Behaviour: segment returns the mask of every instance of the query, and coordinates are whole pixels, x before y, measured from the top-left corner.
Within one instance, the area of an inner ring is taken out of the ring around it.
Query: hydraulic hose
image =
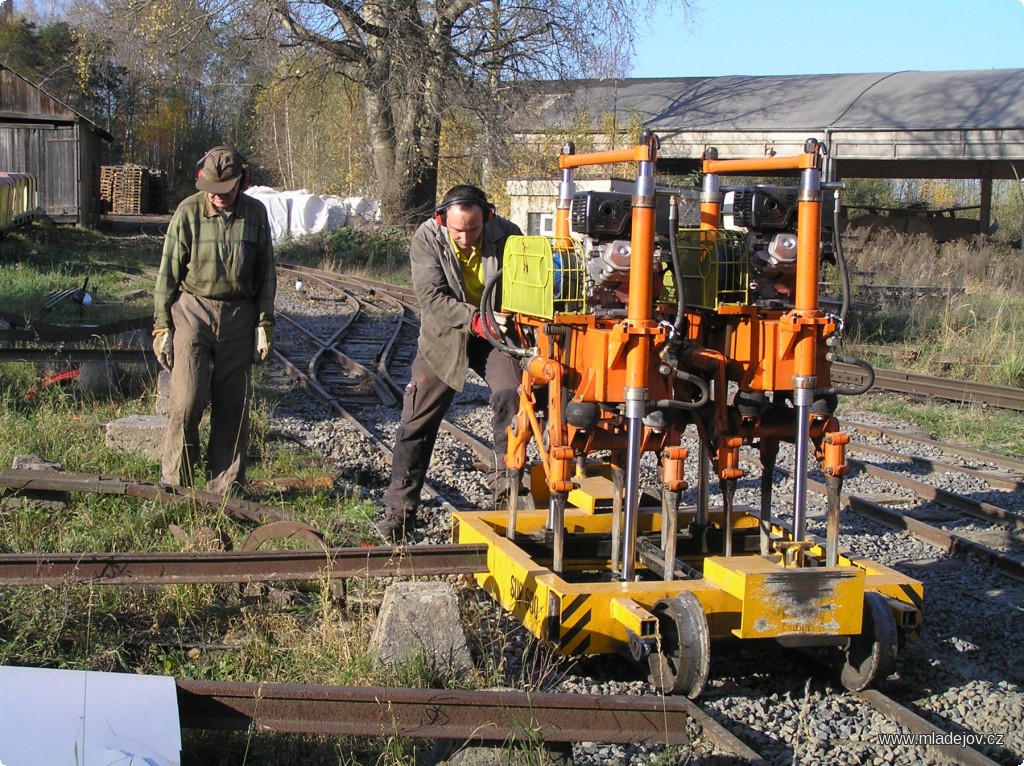
[[[480,311],[484,318],[483,326],[484,336],[493,347],[513,357],[526,357],[529,353],[527,349],[510,344],[506,335],[502,331],[494,313],[491,298],[495,287],[500,281],[503,269],[498,269],[494,276],[486,283],[481,296]],[[492,328],[498,328],[499,337],[492,336]]]
[[[656,400],[651,405],[653,409],[668,409],[670,408],[688,410],[695,410],[704,406],[710,400],[710,391],[706,382],[698,376],[688,374],[675,368],[673,372],[681,379],[696,386],[701,392],[699,400],[692,402],[686,402],[679,400],[670,399]]]
[[[842,291],[842,302],[840,312],[840,319],[844,326],[850,306],[851,300],[851,292],[850,279],[842,243],[840,227],[840,215],[839,190],[834,191],[835,198],[833,232],[833,238],[835,249],[837,267],[839,271]]]
[[[682,274],[681,262],[678,250],[678,234],[677,230],[678,220],[678,210],[676,197],[672,195],[669,212],[669,244],[671,265],[676,292],[677,313],[673,328],[675,338],[681,340],[685,337],[687,320],[685,315],[686,305]]]
[[[872,366],[868,363],[852,357],[847,357],[833,352],[829,352],[825,355],[828,362],[838,362],[851,365],[856,366],[864,370],[868,376],[867,382],[858,388],[852,389],[844,389],[833,386],[832,391],[838,395],[855,396],[864,394],[873,386],[875,379],[875,372]]]

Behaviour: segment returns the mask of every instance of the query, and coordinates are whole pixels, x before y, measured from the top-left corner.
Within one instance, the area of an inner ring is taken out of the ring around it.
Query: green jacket
[[[272,326],[274,322],[274,300],[276,292],[276,275],[270,224],[266,210],[261,202],[240,193],[228,221],[209,203],[203,191],[182,200],[173,215],[166,234],[160,268],[155,287],[154,328],[171,327],[171,307],[182,291],[201,297],[220,300],[252,299],[256,303],[260,325]]]
[[[411,273],[413,285],[420,309],[419,350],[435,374],[449,387],[459,391],[463,389],[468,371],[467,343],[473,314],[479,307],[467,302],[466,287],[461,265],[446,229],[433,219],[427,219],[414,233],[410,246]],[[508,236],[521,234],[521,230],[513,223],[503,218],[496,217],[485,225],[480,245],[485,284],[500,270],[505,242]],[[500,296],[496,289],[493,295],[495,307],[500,308]]]

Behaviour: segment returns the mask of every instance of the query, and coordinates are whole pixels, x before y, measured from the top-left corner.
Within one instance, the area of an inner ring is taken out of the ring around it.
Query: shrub
[[[408,256],[409,240],[405,230],[394,227],[376,227],[369,229],[346,227],[334,230],[305,235],[297,239],[288,241],[277,248],[278,261],[303,264],[340,272],[360,272],[380,276],[404,277],[408,270]]]

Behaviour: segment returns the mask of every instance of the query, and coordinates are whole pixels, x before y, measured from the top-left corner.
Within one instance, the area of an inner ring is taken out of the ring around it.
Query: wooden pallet
[[[133,164],[101,167],[100,183],[101,203],[105,212],[122,215],[140,215],[166,212],[165,196],[166,192],[166,175],[164,171]]]

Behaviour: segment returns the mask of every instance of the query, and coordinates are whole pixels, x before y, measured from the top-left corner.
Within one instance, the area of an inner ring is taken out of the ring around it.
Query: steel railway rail
[[[942,531],[934,531],[924,534],[925,539],[945,541],[944,548],[949,551],[958,550],[968,550],[975,553],[981,552],[988,560],[1013,573],[1019,565],[1012,564],[1008,558],[997,552]],[[907,722],[909,731],[921,731],[920,727],[922,719],[909,709],[900,706],[894,701],[877,694],[870,696],[874,707],[889,716]],[[1018,515],[1008,512],[1001,512],[989,504],[972,502],[961,498],[962,508],[977,509],[984,519],[990,520],[993,515],[997,521],[1016,520]],[[957,763],[993,763],[984,756],[968,749],[956,748],[956,753],[951,749],[942,755]],[[898,526],[917,528],[918,524],[924,524],[915,520],[905,521],[900,514],[885,517],[891,525],[894,519],[899,518]],[[953,497],[951,493],[932,491],[933,496],[940,495],[949,501]],[[1004,486],[1017,486],[1012,483],[1019,480],[1012,478],[1003,478]],[[916,489],[921,495],[927,495],[929,491],[922,485]],[[927,723],[933,733],[942,731]],[[376,285],[375,290],[381,291],[387,288]],[[937,733],[934,740],[941,741]],[[853,505],[855,509],[863,507],[859,505]],[[854,503],[852,499],[848,497],[848,501]]]
[[[697,706],[684,697],[643,698],[624,695],[587,695],[502,691],[435,690],[390,688],[177,681],[179,708],[184,728],[273,731],[280,733],[404,737],[492,742],[505,746],[518,742],[532,743],[538,731],[547,743],[598,742],[654,744],[687,744],[691,738],[691,722],[737,763],[764,764],[763,759]]]
[[[875,368],[873,390],[910,394],[968,405],[982,405],[1024,412],[1024,390],[1015,388],[975,382],[942,378],[914,373]],[[868,383],[867,375],[864,370],[851,365],[836,363],[832,366],[832,382],[850,388],[860,388]]]
[[[322,579],[328,571],[328,577],[391,576],[413,572],[420,574],[461,571],[480,566],[470,558],[480,553],[463,551],[467,560],[444,559],[453,552],[438,550],[435,556],[419,555],[422,550],[442,546],[417,546],[397,555],[393,549],[361,549],[349,558],[344,549],[304,551],[259,551],[236,557],[231,553],[171,556],[146,561],[146,554],[73,554],[65,557],[45,554],[15,554],[24,558],[16,562],[8,556],[0,556],[0,582],[25,584],[73,580],[92,583],[131,584],[194,581],[190,579],[174,579],[191,566],[210,567],[196,577],[226,578],[203,581],[242,582],[243,578],[285,580]],[[408,292],[384,299],[388,289],[382,284],[323,275],[322,288],[347,290],[346,297],[333,299],[332,305],[354,313],[349,326],[359,327],[362,338],[348,345],[345,332],[338,332],[338,320],[334,319],[333,332],[325,328],[320,331],[295,329],[296,335],[306,339],[291,349],[288,338],[283,338],[274,357],[282,369],[316,395],[327,401],[333,410],[358,427],[361,433],[387,453],[386,444],[351,412],[370,404],[384,403],[388,393],[395,394],[403,379],[401,372],[394,374],[388,370],[389,359],[397,370],[404,369],[401,361],[395,362],[397,352],[412,345],[407,337],[415,327],[414,305]],[[897,527],[920,533],[945,550],[978,553],[1006,571],[1019,571],[1020,564],[997,552],[942,530],[932,531],[924,523],[865,498],[847,494],[846,499],[853,509]],[[932,726],[928,722],[916,723],[914,712],[873,693],[865,696],[874,700],[873,704],[913,733],[920,730],[916,726]],[[331,359],[338,360],[340,355],[359,367],[348,368],[349,379],[360,368],[366,371],[361,384],[347,386],[331,378]],[[365,338],[371,324],[397,324],[397,331],[381,341],[373,341],[372,351],[361,353],[353,349],[370,347]],[[1019,514],[1005,511],[1001,514],[982,503],[975,503],[986,519],[1019,527]],[[957,763],[993,763],[982,755],[959,748],[942,755]],[[982,476],[991,476],[993,485],[1001,481],[1003,488],[1018,491],[1022,480],[1013,475],[966,469]],[[137,487],[120,486],[114,491],[145,497],[152,491],[141,485]],[[1021,472],[1024,461],[1004,460],[1000,466],[1011,472]],[[250,507],[248,520],[281,520],[265,512],[253,515]],[[57,485],[17,484],[20,489],[50,490]],[[466,443],[475,445],[476,450],[486,450],[486,444],[467,434]],[[311,725],[304,715],[301,719],[284,716],[296,727]],[[312,270],[302,272],[307,285],[320,279]],[[245,703],[240,703],[242,710],[235,713],[234,724],[246,720]],[[80,478],[73,487],[66,485],[64,491],[86,491]],[[975,451],[974,457],[998,465],[991,457]],[[917,457],[918,466],[923,462],[946,469],[946,465]],[[97,478],[96,491],[114,487]],[[758,758],[749,747],[744,756],[748,760]],[[394,305],[402,306],[401,318],[396,319]],[[432,487],[426,492],[445,502]],[[732,748],[722,745],[727,752],[738,753],[735,743]],[[296,318],[296,324],[305,324],[310,317]],[[893,456],[875,452],[890,463]],[[868,433],[869,427],[856,427],[857,432]],[[370,319],[355,319],[355,310],[362,317],[374,316]],[[921,442],[934,446],[936,442],[919,438]],[[865,467],[864,471],[881,471],[886,469]],[[358,397],[348,395],[362,386]],[[367,384],[367,380],[378,380],[379,386]],[[262,727],[255,716],[248,721]],[[46,479],[55,480],[54,474],[48,473]],[[374,394],[371,398],[366,395],[367,388]],[[245,697],[241,689],[234,692]]]

